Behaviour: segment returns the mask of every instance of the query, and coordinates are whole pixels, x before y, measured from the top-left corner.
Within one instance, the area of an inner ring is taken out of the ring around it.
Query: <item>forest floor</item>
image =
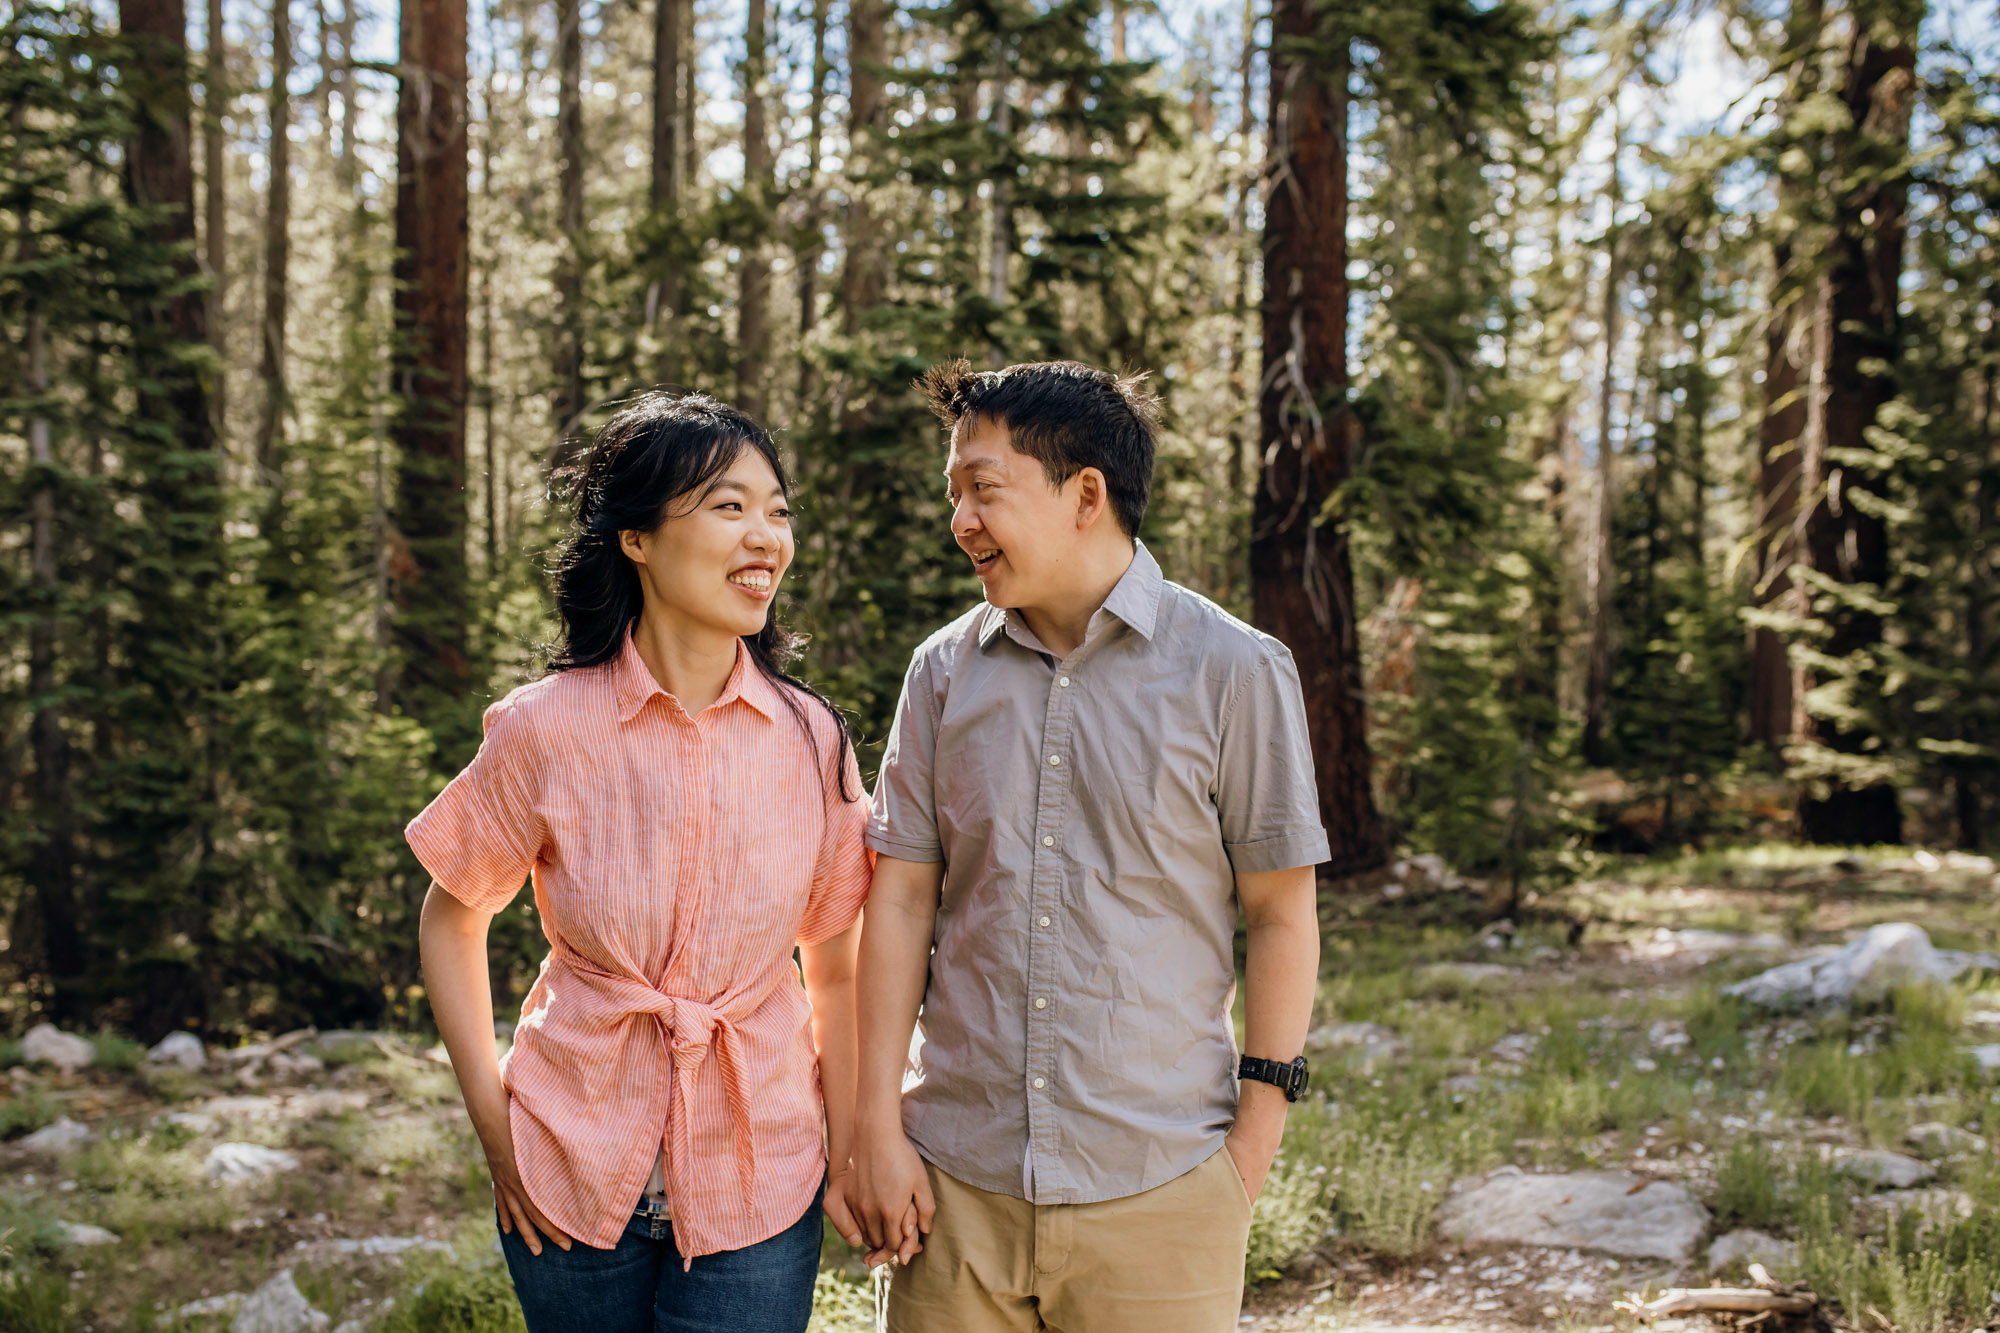
[[[1411,876],[1325,900],[1326,956],[1313,1044],[1315,1092],[1294,1109],[1284,1154],[1257,1209],[1244,1329],[1389,1333],[1621,1330],[1637,1326],[1613,1301],[1706,1283],[1710,1240],[1749,1227],[1791,1248],[1765,1261],[1777,1277],[1811,1284],[1831,1327],[1937,1333],[1976,1329],[2000,1312],[2000,1096],[1967,1048],[2000,1040],[2000,977],[1975,970],[1945,989],[1905,989],[1875,1009],[1774,1019],[1720,994],[1722,985],[1881,921],[1913,921],[1941,948],[1990,949],[2000,940],[2000,880],[1981,858],[1751,848],[1623,866],[1530,906],[1513,932],[1490,931],[1478,892]],[[98,1066],[70,1073],[20,1063],[19,1043],[1,1048],[0,1155],[0,1327],[15,1331],[231,1329],[255,1313],[350,1333],[518,1329],[492,1235],[485,1171],[439,1051],[383,1034],[318,1034],[278,1051],[215,1052],[204,1070],[159,1069],[117,1037],[98,1038]],[[1443,1239],[1436,1215],[1455,1187],[1508,1167],[1528,1173],[1610,1171],[1679,1187],[1706,1212],[1686,1261],[1622,1257],[1585,1244],[1481,1245]],[[867,1285],[843,1243],[829,1240],[815,1333],[858,1333],[871,1326]],[[1868,1148],[1924,1159],[1929,1191],[1895,1191],[1841,1172],[1841,1156]],[[67,1118],[82,1127],[62,1149],[28,1148],[26,1135]],[[1699,1316],[1658,1321],[1654,1328],[1729,1327]],[[290,1154],[264,1160],[227,1142]],[[1743,1282],[1741,1259],[1716,1279]],[[217,1183],[231,1162],[244,1179]]]

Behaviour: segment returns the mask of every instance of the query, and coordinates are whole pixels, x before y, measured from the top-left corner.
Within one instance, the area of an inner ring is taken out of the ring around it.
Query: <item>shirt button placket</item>
[[[1060,971],[1060,950],[1049,932],[1062,887],[1063,867],[1058,848],[1061,819],[1074,766],[1065,752],[1071,738],[1071,702],[1075,697],[1070,674],[1059,673],[1049,695],[1044,722],[1045,754],[1038,794],[1030,910],[1035,924],[1028,942],[1028,1082],[1028,1149],[1035,1173],[1037,1195],[1045,1198],[1042,1181],[1054,1186],[1064,1178],[1046,1162],[1042,1145],[1056,1140],[1047,1097],[1052,1077],[1055,1045],[1048,999]]]

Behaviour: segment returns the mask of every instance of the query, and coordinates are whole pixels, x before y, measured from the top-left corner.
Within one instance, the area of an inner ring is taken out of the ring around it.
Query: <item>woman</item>
[[[795,646],[769,609],[794,552],[783,467],[770,436],[746,415],[704,397],[646,393],[610,420],[576,469],[576,518],[555,576],[564,636],[549,673],[489,707],[480,752],[408,829],[410,845],[435,880],[424,904],[419,940],[432,1006],[492,1175],[503,1250],[532,1333],[798,1332],[807,1326],[820,1245],[820,1203],[850,1242],[860,1235],[844,1203],[855,1067],[852,985],[858,915],[869,883],[859,773],[841,719],[821,697],[783,672]],[[532,871],[536,909],[550,947],[503,1066],[495,1057],[486,952],[487,925]]]

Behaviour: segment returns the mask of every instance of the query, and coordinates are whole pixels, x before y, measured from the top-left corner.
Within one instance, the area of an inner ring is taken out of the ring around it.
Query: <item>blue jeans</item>
[[[576,1240],[566,1252],[544,1240],[540,1256],[533,1255],[518,1231],[501,1233],[503,1253],[530,1333],[804,1333],[810,1317],[822,1239],[821,1206],[824,1182],[805,1214],[785,1230],[752,1246],[698,1257],[687,1271],[673,1238],[671,1221],[635,1211],[614,1249],[596,1249]]]

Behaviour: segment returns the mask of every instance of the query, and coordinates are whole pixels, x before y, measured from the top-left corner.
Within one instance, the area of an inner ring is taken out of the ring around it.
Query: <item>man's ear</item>
[[[1074,480],[1078,482],[1076,520],[1079,530],[1092,526],[1109,506],[1108,486],[1101,471],[1094,467],[1086,467],[1079,472]]]

